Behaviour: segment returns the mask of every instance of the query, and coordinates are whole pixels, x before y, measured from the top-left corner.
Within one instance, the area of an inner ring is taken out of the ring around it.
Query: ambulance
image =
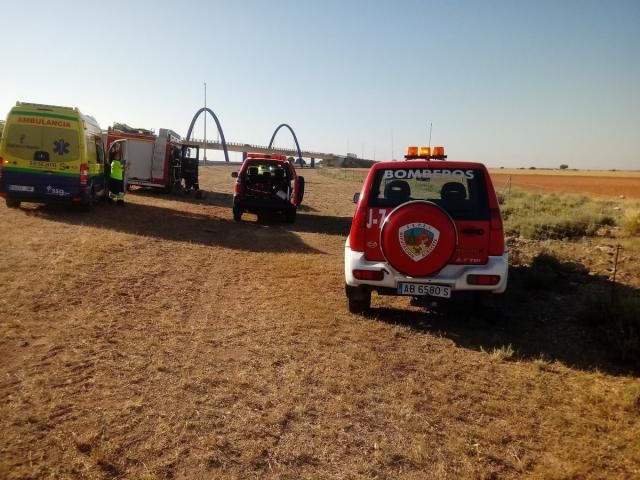
[[[105,174],[105,154],[99,125],[93,117],[83,114],[76,108],[17,102],[8,115],[0,143],[0,197],[4,197],[8,208],[18,208],[22,202],[51,203],[61,202],[80,205],[89,211],[97,200],[107,194],[107,178]]]

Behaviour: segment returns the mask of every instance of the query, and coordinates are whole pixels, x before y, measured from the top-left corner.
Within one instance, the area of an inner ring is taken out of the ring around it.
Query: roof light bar
[[[287,158],[285,155],[271,154],[251,153],[247,153],[247,158],[256,159],[272,159],[285,161]]]
[[[447,156],[443,146],[433,146],[435,147],[424,146],[419,148],[415,146],[411,146],[407,148],[407,153],[405,156],[405,160],[446,160]]]

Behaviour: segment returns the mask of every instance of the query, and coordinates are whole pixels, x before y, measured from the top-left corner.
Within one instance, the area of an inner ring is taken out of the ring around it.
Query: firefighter
[[[116,201],[118,205],[124,205],[124,173],[125,175],[124,167],[124,163],[121,159],[120,150],[113,150],[110,154],[110,168],[109,191],[109,201],[111,202]]]
[[[187,148],[185,154],[183,161],[183,177],[185,181],[185,191],[190,193],[193,189],[197,192],[199,191],[198,176],[198,160],[194,158],[191,158],[191,149]]]

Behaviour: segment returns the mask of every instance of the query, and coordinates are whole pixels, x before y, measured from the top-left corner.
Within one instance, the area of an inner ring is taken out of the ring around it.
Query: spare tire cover
[[[457,243],[457,233],[455,224],[447,212],[434,203],[426,201],[411,201],[396,207],[386,218],[382,226],[380,237],[380,243],[383,254],[391,266],[403,274],[416,277],[426,276],[441,270],[448,262],[454,253]]]

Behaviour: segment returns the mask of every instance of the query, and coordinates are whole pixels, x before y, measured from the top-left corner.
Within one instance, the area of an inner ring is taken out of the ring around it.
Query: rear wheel
[[[285,211],[285,216],[286,222],[291,224],[295,223],[296,218],[297,214],[297,210],[296,207],[292,207]]]
[[[85,198],[83,200],[81,204],[82,209],[87,212],[92,210],[94,205],[96,202],[96,195],[94,187],[92,186],[90,191],[89,192],[85,194]]]
[[[305,187],[305,181],[304,177],[300,176],[298,176],[298,186],[297,199],[297,203],[300,204],[302,203],[304,197]]]
[[[241,221],[243,213],[242,209],[235,205],[233,207],[233,217],[234,221],[239,222]]]
[[[12,198],[7,198],[5,200],[6,202],[6,206],[9,208],[19,208],[21,203],[19,200],[11,199]]]
[[[355,299],[348,296],[348,309],[350,313],[359,314],[365,313],[370,310],[371,301],[371,297],[370,292],[367,298],[363,299]]]
[[[369,311],[371,307],[371,292],[367,290],[355,287],[346,286],[345,288],[348,302],[348,309],[350,313],[359,314],[365,313]]]

